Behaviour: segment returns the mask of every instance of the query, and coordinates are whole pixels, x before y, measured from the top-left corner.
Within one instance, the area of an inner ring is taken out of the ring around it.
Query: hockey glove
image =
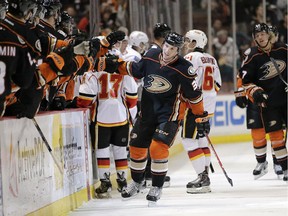
[[[61,72],[62,68],[63,70],[64,65],[69,65],[73,60],[74,53],[73,52],[73,44],[69,42],[68,46],[64,46],[56,49],[55,51],[50,53],[46,58],[46,60],[45,60],[56,73]]]
[[[96,37],[93,37],[90,41],[90,49],[89,56],[93,57],[94,58],[96,57],[98,52],[100,51],[100,47],[101,43],[100,44],[100,39]]]
[[[50,110],[64,110],[66,106],[66,101],[64,97],[62,96],[58,97],[55,97],[52,102],[50,106]]]
[[[119,41],[122,41],[125,37],[125,33],[122,31],[113,31],[115,32],[111,32],[106,38],[110,45],[109,48],[110,48]]]
[[[266,93],[262,88],[257,86],[258,87],[254,87],[250,92],[251,95],[253,99],[254,103],[255,103],[260,106],[265,107],[266,107],[266,103],[268,99],[268,95]]]
[[[101,57],[97,59],[95,64],[94,69],[99,72],[102,71],[104,71],[108,73],[113,73],[118,71],[119,64],[120,64],[118,60],[119,59],[118,56],[110,55],[109,56],[103,57]]]
[[[73,47],[74,54],[79,55],[88,55],[90,52],[90,42],[88,41],[83,41],[83,42]]]
[[[243,108],[247,107],[248,103],[248,98],[247,100],[245,89],[243,88],[239,88],[238,90],[234,92],[235,98],[236,96],[235,102],[236,100],[236,105],[241,108]]]
[[[195,120],[197,126],[197,130],[199,138],[205,137],[205,134],[209,134],[210,130],[210,125],[208,116],[208,112],[207,111],[203,111],[205,112],[201,115],[197,115],[199,116],[196,115],[196,119]]]

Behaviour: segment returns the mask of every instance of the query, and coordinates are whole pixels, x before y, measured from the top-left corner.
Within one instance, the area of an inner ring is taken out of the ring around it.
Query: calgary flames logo
[[[149,92],[154,93],[162,93],[166,92],[170,90],[172,86],[170,82],[166,79],[163,77],[156,75],[149,75],[150,80],[148,80],[148,84],[143,87]]]
[[[260,79],[261,80],[268,80],[273,78],[277,76],[278,74],[277,70],[274,65],[272,61],[270,61],[262,65],[260,69],[262,69],[264,74]],[[277,66],[280,72],[282,73],[286,67],[286,63],[284,61],[280,60],[275,60],[277,64]]]

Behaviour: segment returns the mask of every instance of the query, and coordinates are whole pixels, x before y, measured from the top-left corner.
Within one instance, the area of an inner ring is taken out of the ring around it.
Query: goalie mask
[[[196,43],[195,48],[197,48],[204,49],[204,48],[207,44],[207,38],[206,34],[202,31],[198,30],[191,30],[187,32],[185,36],[185,39],[187,39],[188,43],[194,42]]]

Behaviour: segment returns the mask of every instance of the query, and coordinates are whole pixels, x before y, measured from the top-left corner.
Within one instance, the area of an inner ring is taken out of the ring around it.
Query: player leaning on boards
[[[180,122],[183,118],[184,110],[186,108],[184,100],[196,116],[200,120],[197,126],[198,133],[201,135],[209,131],[210,126],[207,120],[208,113],[204,110],[202,92],[197,86],[193,69],[192,64],[179,55],[179,50],[184,44],[184,37],[174,32],[170,32],[166,37],[163,45],[162,50],[154,49],[150,49],[142,59],[138,63],[132,62],[120,62],[118,69],[120,74],[128,74],[139,79],[143,78],[144,83],[143,88],[141,106],[141,114],[135,123],[133,133],[131,134],[130,149],[130,154],[131,162],[130,167],[132,182],[122,192],[123,199],[128,199],[138,194],[143,186],[145,169],[147,161],[147,153],[149,148],[152,163],[151,164],[152,185],[146,198],[149,203],[154,203],[160,199],[165,177],[168,170],[169,149],[171,146],[179,129]],[[100,63],[106,59],[101,59],[97,66],[104,66]],[[101,71],[100,67],[97,71]]]
[[[197,75],[196,80],[198,87],[203,91],[203,100],[204,108],[208,113],[209,118],[213,116],[215,110],[217,93],[220,89],[222,83],[221,80],[220,71],[216,59],[209,54],[204,52],[204,49],[207,43],[207,37],[204,32],[197,30],[191,30],[186,33],[185,37],[187,41],[186,45],[188,53],[183,57],[187,60],[191,62]],[[191,109],[187,109],[183,123],[182,136],[182,143],[195,170],[198,176],[197,178],[186,185],[187,193],[204,193],[211,192],[210,185],[210,180],[208,174],[208,170],[211,160],[211,154],[206,137],[197,134],[196,128],[197,126],[195,120],[197,116],[192,113]]]
[[[263,23],[254,25],[253,36],[257,46],[250,48],[245,51],[246,58],[245,58],[239,71],[239,78],[242,79],[242,84],[245,91],[244,91],[250,101],[259,106],[262,121],[265,131],[270,137],[271,144],[278,162],[281,166],[284,174],[283,180],[287,182],[287,149],[285,145],[283,126],[284,123],[287,129],[287,53],[288,49],[286,44],[279,42],[275,42],[275,36],[267,24]],[[263,173],[268,163],[266,161],[257,165],[258,170]],[[255,133],[253,140],[259,138],[259,134]],[[277,64],[273,64],[274,60]],[[262,140],[258,140],[259,143]]]

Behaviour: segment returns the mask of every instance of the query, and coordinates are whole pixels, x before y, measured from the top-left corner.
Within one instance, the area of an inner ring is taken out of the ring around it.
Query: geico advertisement
[[[235,102],[235,98],[234,95],[218,95],[216,101],[216,106],[215,110],[214,115],[211,120],[211,135],[216,135],[214,136],[223,135],[227,135],[249,133],[249,132],[246,128],[246,109],[242,109],[237,106]]]
[[[87,136],[89,132],[87,126],[88,122],[82,111],[75,112],[59,113],[34,117],[53,152],[52,153],[63,170],[63,173],[59,170],[39,132],[31,120],[26,118],[20,119],[9,119],[0,121],[0,130],[4,132],[0,135],[1,155],[2,187],[2,205],[4,215],[24,215],[30,212],[34,211],[51,203],[87,187],[87,156],[88,152],[87,145]]]

